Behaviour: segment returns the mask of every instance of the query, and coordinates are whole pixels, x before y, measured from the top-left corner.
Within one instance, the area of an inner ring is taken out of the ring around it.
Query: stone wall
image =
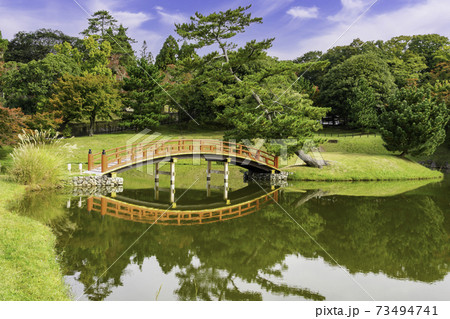
[[[282,172],[274,174],[268,173],[258,173],[250,171],[246,171],[244,174],[244,182],[255,182],[255,181],[261,184],[268,184],[278,186],[286,186],[289,173],[287,172]]]
[[[71,179],[70,184],[75,187],[85,188],[98,187],[108,187],[123,186],[123,178],[119,177],[109,177],[105,175],[100,176],[76,176]]]
[[[119,193],[123,192],[123,186],[94,186],[90,187],[73,187],[72,190],[72,196],[96,196],[109,195],[112,193]]]

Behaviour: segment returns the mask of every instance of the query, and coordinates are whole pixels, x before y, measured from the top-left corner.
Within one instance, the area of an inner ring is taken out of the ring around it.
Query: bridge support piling
[[[175,167],[176,159],[174,158],[170,163],[170,202],[173,203],[172,208],[176,207],[175,198]]]
[[[155,179],[154,194],[154,198],[155,200],[159,200],[159,163],[155,163],[155,174],[154,172]]]
[[[211,195],[211,167],[212,162],[207,160],[207,168],[206,172],[207,174],[206,178],[207,184],[206,183],[207,193],[207,197],[210,197]]]
[[[231,160],[232,159],[228,158],[227,159],[224,163],[224,200],[226,200],[228,205],[229,202],[228,200],[229,182],[228,184],[229,176],[229,164]]]

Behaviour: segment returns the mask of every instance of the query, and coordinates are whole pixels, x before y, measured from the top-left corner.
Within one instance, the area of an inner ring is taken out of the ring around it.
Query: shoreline
[[[0,300],[11,301],[37,300],[62,301],[70,301],[70,287],[65,283],[55,249],[56,237],[49,227],[31,218],[19,215],[10,209],[11,202],[20,200],[26,192],[26,187],[6,180],[0,175],[0,196],[2,200],[0,204],[0,249],[3,253],[0,257],[0,266],[3,270],[0,274]]]

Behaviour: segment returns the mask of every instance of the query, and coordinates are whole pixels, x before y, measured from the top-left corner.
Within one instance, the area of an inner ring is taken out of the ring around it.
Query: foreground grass
[[[11,213],[8,209],[12,200],[19,198],[25,193],[25,187],[6,181],[0,176],[0,300],[68,300],[68,289],[65,285],[54,251],[55,238],[50,229],[37,221]]]

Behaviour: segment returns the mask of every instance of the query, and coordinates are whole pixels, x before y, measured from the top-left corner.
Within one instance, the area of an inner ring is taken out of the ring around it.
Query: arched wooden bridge
[[[210,161],[223,161],[230,160],[231,163],[257,172],[269,172],[274,171],[279,172],[278,165],[278,157],[258,149],[241,144],[209,139],[177,139],[175,140],[159,140],[148,143],[141,143],[118,147],[94,154],[89,151],[88,162],[88,173],[103,174],[108,174],[123,171],[145,165],[167,161],[171,161],[174,158],[191,158],[200,157]]]
[[[264,194],[264,195],[238,204],[209,209],[197,210],[173,210],[157,208],[153,208],[131,204],[111,198],[102,196],[100,197],[90,197],[87,202],[89,212],[93,211],[98,212],[103,216],[106,215],[125,220],[143,223],[180,226],[185,225],[198,225],[224,221],[245,216],[254,213],[270,203],[272,201],[278,202],[279,194],[279,189],[276,189]]]

